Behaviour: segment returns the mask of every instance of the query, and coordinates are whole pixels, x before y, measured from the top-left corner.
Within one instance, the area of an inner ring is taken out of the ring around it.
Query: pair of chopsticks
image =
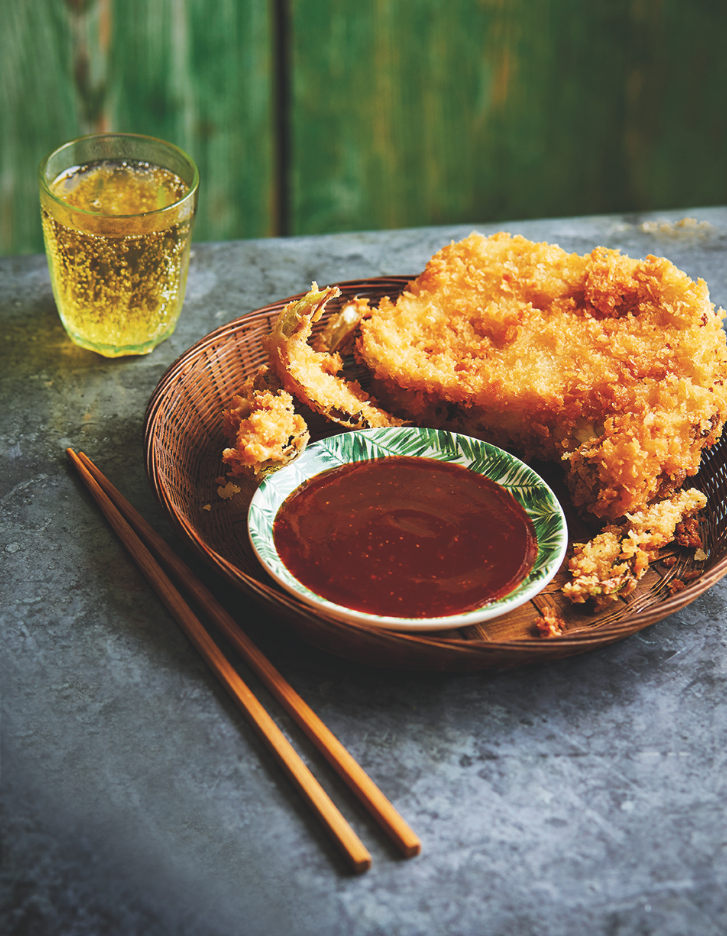
[[[67,453],[99,507],[148,580],[194,645],[272,752],[317,817],[342,851],[354,871],[360,873],[370,869],[372,856],[255,696],[231,665],[169,577],[189,594],[316,746],[407,858],[420,853],[420,840],[347,750],[238,626],[234,620],[205,586],[99,470],[88,457],[69,448]]]

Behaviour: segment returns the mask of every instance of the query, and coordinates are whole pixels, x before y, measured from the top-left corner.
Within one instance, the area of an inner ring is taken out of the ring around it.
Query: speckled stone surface
[[[145,403],[166,367],[195,340],[235,316],[318,283],[385,274],[418,273],[433,250],[475,228],[490,233],[496,227],[472,226],[196,245],[185,307],[176,335],[145,358],[108,361],[71,345],[57,318],[43,256],[0,259],[0,587],[0,821],[1,825],[0,932],[5,936],[239,936],[516,936],[644,936],[723,936],[727,931],[727,585],[720,583],[683,611],[621,643],[547,666],[465,676],[402,673],[359,667],[289,639],[243,598],[217,582],[173,535],[147,487],[142,461],[141,430]],[[371,850],[374,865],[368,875],[352,876],[265,749],[123,551],[68,465],[66,446],[84,450],[220,595],[249,633],[356,757],[423,839],[422,855],[403,861],[287,717],[244,669],[239,667]],[[550,220],[497,226],[583,252],[603,243],[636,255],[663,254],[710,285],[713,302],[727,306],[727,208],[648,216]],[[686,216],[699,220],[697,227],[658,225]]]

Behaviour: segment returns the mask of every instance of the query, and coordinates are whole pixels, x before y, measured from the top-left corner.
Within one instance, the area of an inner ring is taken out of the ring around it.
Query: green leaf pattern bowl
[[[344,432],[319,441],[308,447],[300,457],[262,482],[252,499],[248,514],[248,532],[252,546],[259,560],[274,580],[305,603],[339,620],[399,631],[440,631],[463,627],[497,617],[527,602],[545,588],[561,566],[568,544],[567,526],[561,505],[549,487],[535,471],[514,456],[486,442],[453,432],[415,427],[394,427]],[[274,544],[273,526],[277,512],[287,497],[305,481],[324,471],[349,463],[393,456],[414,456],[458,464],[487,477],[509,491],[528,514],[535,527],[538,546],[537,558],[528,576],[509,594],[468,612],[444,617],[422,618],[385,617],[358,611],[335,604],[311,591],[291,574],[280,558]]]

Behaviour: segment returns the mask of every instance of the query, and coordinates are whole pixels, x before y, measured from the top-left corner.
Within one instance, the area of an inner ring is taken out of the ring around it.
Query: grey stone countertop
[[[727,208],[711,208],[641,216],[593,217],[195,245],[184,311],[175,335],[147,357],[107,360],[71,345],[56,314],[44,256],[0,259],[0,441],[2,452],[0,538],[1,819],[0,932],[5,936],[127,936],[398,936],[523,934],[721,936],[727,932],[727,585],[719,583],[684,610],[620,643],[548,665],[463,676],[379,670],[339,659],[288,637],[245,598],[220,582],[172,532],[145,479],[141,434],[145,404],[166,367],[198,338],[235,317],[310,286],[361,277],[418,273],[435,249],[476,229],[489,233],[502,228],[583,253],[603,244],[635,256],[661,254],[709,284],[713,301],[727,307]],[[86,452],[217,593],[255,641],[352,753],[422,838],[422,855],[404,861],[296,727],[235,657],[236,664],[373,853],[370,872],[354,876],[258,738],[130,560],[76,476],[64,454],[68,445]]]

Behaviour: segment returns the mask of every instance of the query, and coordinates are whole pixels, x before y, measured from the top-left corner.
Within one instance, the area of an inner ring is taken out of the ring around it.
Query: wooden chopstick
[[[272,752],[297,788],[344,854],[354,871],[360,873],[370,869],[372,856],[251,691],[234,669],[151,554],[98,483],[85,464],[73,450],[67,448],[67,453],[100,508],[148,580],[202,656]]]
[[[241,629],[216,598],[82,451],[76,456],[85,466],[135,531],[156,556],[179,587],[186,591],[239,653],[264,684],[306,734],[394,842],[405,857],[413,857],[421,851],[421,841],[390,802],[343,745]]]

